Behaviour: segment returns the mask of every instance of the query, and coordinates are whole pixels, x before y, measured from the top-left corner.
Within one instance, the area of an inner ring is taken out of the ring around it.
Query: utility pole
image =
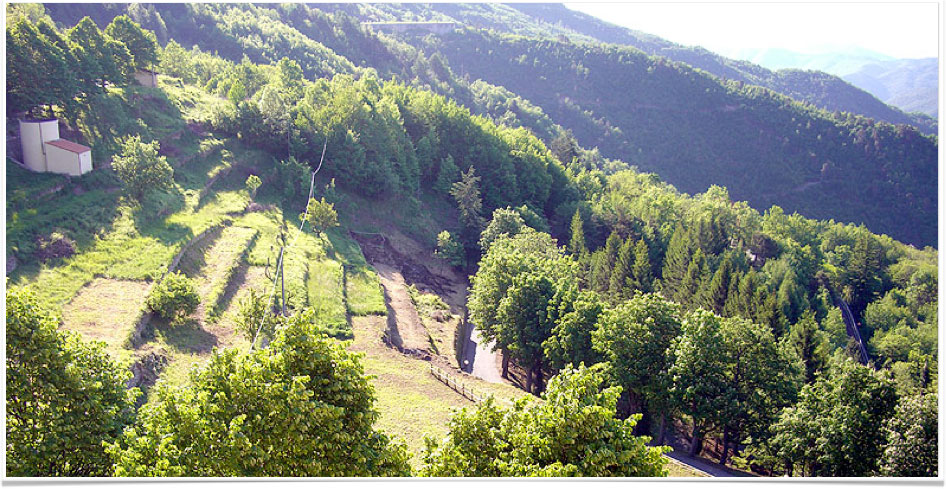
[[[284,254],[284,246],[281,245],[279,262],[281,266],[279,271],[280,275],[281,282],[282,298],[282,302],[281,307],[283,316],[286,316],[286,298],[285,293],[284,272],[285,266],[283,252]]]

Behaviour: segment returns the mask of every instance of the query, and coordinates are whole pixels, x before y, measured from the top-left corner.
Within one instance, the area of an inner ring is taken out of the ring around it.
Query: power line
[[[286,247],[281,250],[273,280],[273,288],[262,318],[250,346],[250,350],[254,350],[257,338],[270,311],[275,296],[279,274],[283,267],[285,254],[293,247],[301,234],[308,215],[308,202],[312,199],[314,191],[314,180],[317,173],[321,169],[327,147],[327,138],[326,138],[318,167],[312,174],[310,184],[306,206],[297,234],[291,243]]]

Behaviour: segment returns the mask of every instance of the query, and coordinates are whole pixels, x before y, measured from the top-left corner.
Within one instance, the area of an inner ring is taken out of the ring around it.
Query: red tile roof
[[[63,139],[54,140],[48,141],[45,143],[71,152],[80,154],[91,150],[91,148],[74,142]]]

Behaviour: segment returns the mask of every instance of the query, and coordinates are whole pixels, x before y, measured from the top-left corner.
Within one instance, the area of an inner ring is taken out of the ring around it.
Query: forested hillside
[[[527,126],[548,143],[558,132],[555,123],[570,129],[583,147],[598,147],[603,155],[655,172],[687,193],[701,192],[713,184],[726,185],[735,196],[761,210],[773,204],[814,217],[856,222],[916,245],[935,244],[935,159],[937,143],[904,126],[893,126],[846,114],[829,114],[741,83],[724,83],[696,70],[650,58],[633,49],[614,46],[601,47],[469,31],[447,35],[427,43],[415,38],[415,48],[365,32],[344,11],[333,17],[302,5],[288,7],[207,5],[199,7],[158,5],[154,12],[173,21],[165,25],[173,37],[211,49],[236,62],[243,51],[253,62],[274,62],[310,45],[309,51],[327,53],[325,61],[299,55],[297,60],[307,76],[374,69],[382,76],[396,76],[417,86],[428,87],[502,123]],[[798,73],[786,72],[774,80],[784,88],[797,85]],[[54,16],[75,17],[65,5],[51,9]],[[464,76],[485,81],[471,84]],[[417,16],[428,12],[416,5]],[[326,29],[337,18],[338,28]],[[375,6],[381,12],[394,7]],[[377,12],[372,18],[387,19]]]
[[[7,158],[7,472],[13,476],[666,476],[668,446],[758,475],[845,476],[937,476],[938,251],[900,242],[881,231],[919,243],[935,243],[936,141],[908,128],[829,114],[761,88],[728,82],[628,47],[569,43],[470,30],[402,42],[366,31],[346,13],[327,14],[303,5],[19,5],[8,9],[8,117],[57,117],[65,132],[92,147],[96,170],[77,178],[29,172]],[[495,380],[468,374],[472,330],[499,356]],[[157,87],[136,86],[131,74],[148,66],[160,72]],[[36,82],[41,66],[57,66],[56,75]]]
[[[894,126],[847,114],[831,115],[759,87],[722,81],[687,66],[652,58],[630,48],[582,45],[501,35],[482,31],[464,31],[429,40],[424,49],[440,52],[458,71],[505,87],[542,107],[554,120],[571,129],[582,146],[600,148],[604,155],[617,157],[647,171],[653,171],[685,192],[701,192],[712,182],[727,186],[735,197],[763,210],[774,203],[809,216],[865,223],[873,229],[919,245],[935,243],[935,190],[937,142],[908,126]],[[910,228],[905,227],[904,216],[911,216]]]
[[[338,4],[319,5],[319,8],[329,11],[343,11],[365,21],[421,20],[428,21],[455,20],[467,26],[543,39],[566,39],[576,42],[609,43],[634,47],[648,54],[688,64],[719,77],[765,87],[829,111],[845,111],[895,124],[908,124],[916,126],[923,134],[936,134],[937,123],[935,119],[919,114],[907,114],[903,110],[885,104],[882,97],[872,95],[840,78],[824,72],[808,70],[770,70],[756,64],[724,57],[697,46],[683,46],[646,33],[613,25],[583,13],[571,10],[560,4],[523,3],[519,4]]]

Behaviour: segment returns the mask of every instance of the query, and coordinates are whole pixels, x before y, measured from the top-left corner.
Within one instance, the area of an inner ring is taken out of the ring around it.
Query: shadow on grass
[[[187,318],[173,322],[168,321],[162,318],[156,317],[152,322],[156,338],[162,339],[170,346],[184,353],[209,353],[218,343],[218,338],[213,334],[203,329],[198,321],[194,318]]]

